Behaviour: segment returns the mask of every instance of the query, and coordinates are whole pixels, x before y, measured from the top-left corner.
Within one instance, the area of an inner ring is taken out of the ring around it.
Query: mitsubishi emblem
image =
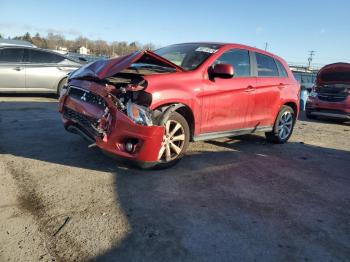
[[[84,92],[84,93],[80,98],[81,100],[86,102],[86,92]]]

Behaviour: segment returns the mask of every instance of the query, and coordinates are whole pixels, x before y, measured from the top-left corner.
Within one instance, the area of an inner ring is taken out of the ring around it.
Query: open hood
[[[176,71],[185,71],[182,68],[160,56],[150,51],[146,50],[142,50],[131,53],[127,55],[107,60],[100,60],[86,65],[73,72],[69,77],[70,79],[89,78],[97,79],[101,80],[112,76],[131,66],[132,64],[137,63],[141,63],[172,68]]]
[[[350,84],[350,64],[348,63],[335,63],[333,64],[327,65],[320,69],[320,70],[317,75],[316,84],[318,85],[322,85],[335,83],[344,84]]]

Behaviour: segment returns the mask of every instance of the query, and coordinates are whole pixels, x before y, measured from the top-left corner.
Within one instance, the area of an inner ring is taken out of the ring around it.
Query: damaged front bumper
[[[157,164],[159,152],[163,138],[164,131],[164,127],[159,125],[153,125],[149,126],[137,124],[133,121],[123,112],[118,109],[108,90],[91,86],[88,90],[80,89],[90,94],[79,97],[69,95],[69,88],[61,94],[59,102],[59,110],[62,115],[62,119],[65,127],[68,131],[82,135],[83,137],[96,144],[97,147],[110,154],[125,158],[136,162],[144,167],[148,167]]]

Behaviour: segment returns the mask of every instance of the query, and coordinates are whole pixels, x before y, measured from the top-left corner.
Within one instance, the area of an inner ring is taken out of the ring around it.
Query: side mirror
[[[228,79],[233,77],[234,75],[234,69],[232,65],[228,64],[216,64],[212,70],[211,72],[211,76],[214,78],[216,77],[221,78]]]

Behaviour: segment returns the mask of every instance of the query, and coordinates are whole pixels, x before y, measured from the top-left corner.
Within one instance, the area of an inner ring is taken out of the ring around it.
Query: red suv
[[[68,82],[61,92],[59,108],[66,129],[71,132],[80,134],[102,150],[137,162],[143,167],[157,166],[166,167],[173,165],[184,155],[190,141],[208,140],[263,131],[269,141],[276,143],[285,143],[291,136],[299,108],[299,97],[300,87],[284,60],[270,53],[251,47],[235,44],[209,43],[188,43],[168,46],[152,52],[147,50],[135,52],[128,55],[89,64],[73,72],[69,77]]]
[[[350,64],[346,63],[336,63],[334,64],[327,65],[320,70],[317,75],[316,82],[308,98],[306,105],[306,116],[309,118],[316,118],[319,116],[337,119],[342,121],[346,121],[350,120]]]

